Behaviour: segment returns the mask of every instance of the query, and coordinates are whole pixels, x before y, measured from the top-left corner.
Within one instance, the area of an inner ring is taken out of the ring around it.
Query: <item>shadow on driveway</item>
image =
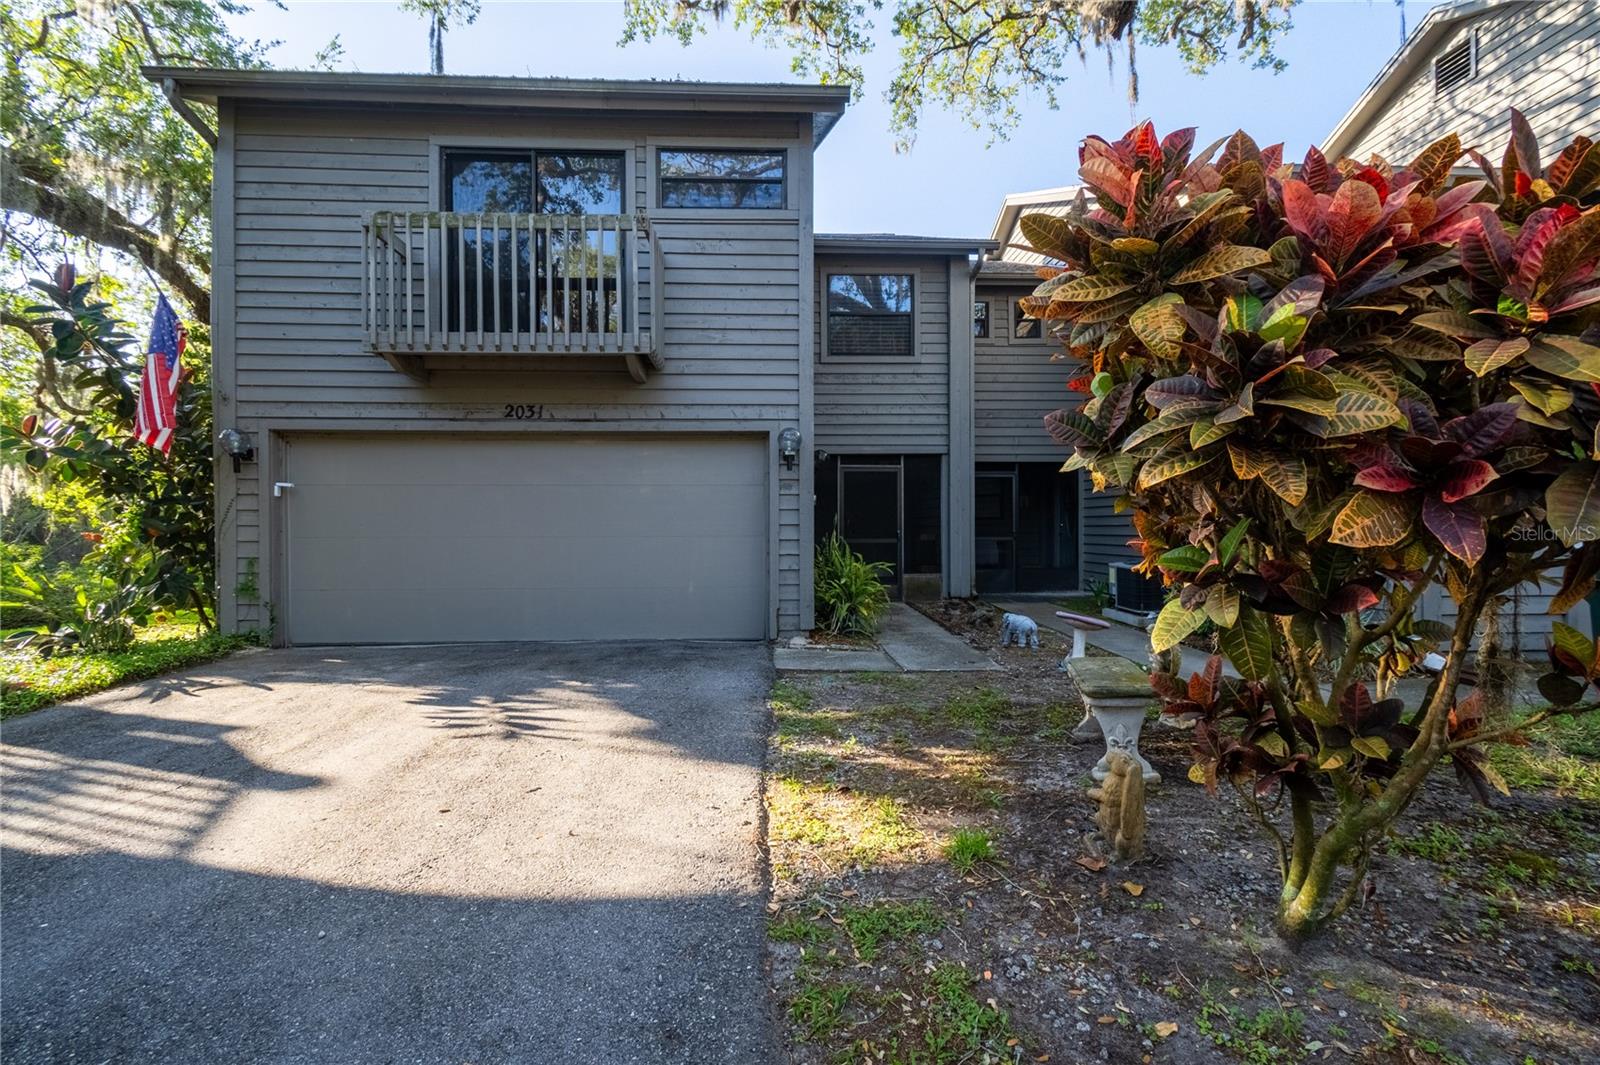
[[[770,668],[766,647],[734,644],[592,644],[297,650],[246,655],[27,717],[4,726],[0,873],[6,934],[1,1039],[4,1061],[763,1062],[775,1054],[762,965],[764,877],[757,848],[759,775]]]

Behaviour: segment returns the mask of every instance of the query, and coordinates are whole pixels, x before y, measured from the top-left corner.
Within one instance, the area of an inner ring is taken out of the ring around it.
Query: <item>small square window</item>
[[[978,338],[986,338],[990,337],[989,312],[989,304],[985,301],[976,301],[973,306],[973,337]]]
[[[914,355],[913,276],[900,274],[842,274],[828,276],[827,283],[827,351],[830,356],[907,357]]]
[[[1024,311],[1019,299],[1013,302],[1013,338],[1018,340],[1031,339],[1035,340],[1043,338],[1043,322],[1039,319],[1028,317]]]

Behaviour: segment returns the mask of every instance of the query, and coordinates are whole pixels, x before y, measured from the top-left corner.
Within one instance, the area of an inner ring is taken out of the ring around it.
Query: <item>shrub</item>
[[[868,562],[858,553],[853,551],[836,531],[817,547],[815,570],[815,596],[818,624],[827,632],[837,634],[872,635],[889,603],[888,593],[882,579],[892,573],[892,566],[881,562]]]
[[[40,484],[81,486],[84,501],[115,519],[95,532],[153,561],[156,602],[174,608],[194,607],[208,628],[216,581],[212,445],[206,326],[192,322],[177,398],[177,426],[169,456],[133,439],[144,350],[116,319],[112,306],[96,297],[94,283],[79,280],[70,265],[63,265],[50,280],[30,280],[29,285],[45,302],[22,308],[30,324],[51,341],[43,350],[28,348],[26,369],[42,383],[32,396],[36,409],[11,424],[0,424],[0,452],[14,458]],[[69,384],[75,401],[64,403],[54,382]]]
[[[1521,722],[1487,727],[1473,699],[1458,699],[1458,682],[1479,617],[1519,584],[1566,564],[1551,611],[1563,613],[1592,589],[1600,562],[1600,207],[1600,150],[1581,137],[1544,166],[1528,123],[1513,110],[1511,142],[1498,166],[1446,136],[1402,169],[1380,159],[1331,163],[1313,148],[1297,169],[1241,132],[1196,154],[1190,129],[1159,139],[1147,122],[1114,143],[1091,136],[1080,151],[1086,192],[1066,217],[1026,216],[1021,225],[1033,248],[1054,261],[1024,309],[1048,322],[1081,365],[1072,386],[1090,395],[1082,407],[1048,415],[1047,428],[1074,453],[1069,462],[1131,510],[1146,573],[1159,574],[1175,590],[1153,629],[1158,652],[1211,620],[1241,680],[1223,679],[1220,656],[1195,678],[1151,677],[1169,712],[1195,721],[1193,780],[1233,785],[1277,846],[1283,883],[1278,926],[1291,939],[1320,929],[1357,898],[1372,850],[1443,759],[1476,797],[1504,787],[1481,745],[1551,716],[1596,708],[1578,702],[1600,673],[1600,655],[1590,639],[1562,634],[1547,697],[1564,701]],[[1393,679],[1441,644],[1447,663],[1416,706],[1386,696]],[[1419,597],[1435,581],[1447,586],[1460,611],[1451,627],[1417,618]],[[1481,179],[1452,181],[1463,155],[1483,169]],[[1287,800],[1286,829],[1266,803]]]
[[[21,565],[14,566],[6,585],[6,602],[0,603],[0,610],[22,609],[40,616],[44,632],[17,635],[6,642],[18,647],[35,649],[45,656],[78,647],[93,653],[124,651],[134,643],[134,627],[147,621],[156,592],[153,564],[142,572],[127,568],[110,577],[86,567],[61,567],[55,574],[31,573]]]

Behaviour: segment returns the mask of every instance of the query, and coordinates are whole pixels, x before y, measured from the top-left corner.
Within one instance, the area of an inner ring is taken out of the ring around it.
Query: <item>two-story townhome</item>
[[[859,552],[892,563],[897,595],[1080,586],[1083,495],[1042,428],[1042,414],[1072,399],[1043,339],[1015,333],[1013,300],[1027,278],[979,273],[998,240],[813,233],[813,154],[846,107],[845,88],[150,68],[146,73],[214,144],[213,386],[216,427],[241,433],[248,450],[218,457],[219,595],[225,627],[272,627],[278,641],[296,644],[614,638],[778,638],[813,625],[813,550],[819,534],[838,528]]]

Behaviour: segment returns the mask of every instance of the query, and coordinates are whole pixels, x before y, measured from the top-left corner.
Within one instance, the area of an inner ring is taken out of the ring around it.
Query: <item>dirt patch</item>
[[[772,974],[796,1062],[1311,1062],[1577,1063],[1600,1060],[1600,756],[1588,732],[1522,767],[1521,788],[1491,811],[1468,806],[1446,772],[1433,781],[1375,863],[1374,897],[1320,941],[1294,953],[1282,947],[1268,927],[1277,883],[1271,851],[1231,796],[1212,798],[1186,779],[1188,736],[1161,724],[1149,727],[1142,748],[1165,780],[1149,792],[1148,858],[1128,868],[1102,867],[1091,839],[1094,809],[1083,793],[1101,746],[1070,739],[1082,709],[1058,666],[1067,641],[1044,631],[1040,651],[996,650],[998,620],[966,603],[942,603],[925,611],[996,656],[1005,670],[990,674],[785,674],[774,692],[775,731],[769,756],[769,839],[773,871]]]

